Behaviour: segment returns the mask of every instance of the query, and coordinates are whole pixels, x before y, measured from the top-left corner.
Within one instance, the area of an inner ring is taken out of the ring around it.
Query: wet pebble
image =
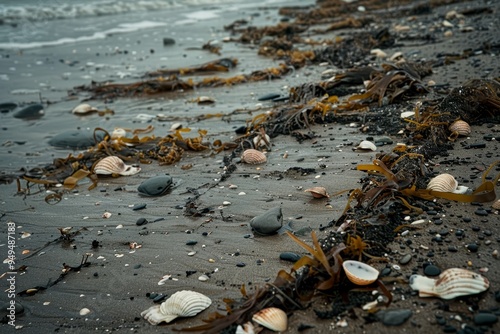
[[[294,262],[298,261],[301,257],[299,254],[291,252],[282,252],[280,255],[280,259],[285,261]]]
[[[48,141],[51,146],[62,148],[85,149],[93,146],[96,144],[96,140],[94,138],[94,131],[86,130],[70,130],[59,134],[55,136]],[[96,132],[95,136],[99,142],[103,140],[105,134],[102,132]]]
[[[498,321],[498,317],[495,314],[491,313],[484,313],[480,312],[482,313],[476,313],[474,316],[474,323],[477,325],[491,325],[497,322]]]
[[[140,218],[136,221],[136,225],[139,226],[140,226],[144,225],[148,223],[148,220],[142,217]]]
[[[273,100],[277,98],[281,97],[281,94],[277,93],[270,93],[259,97],[258,100],[258,101],[262,101]]]
[[[466,245],[466,247],[470,252],[475,253],[478,251],[479,246],[477,244],[473,243]]]
[[[147,204],[143,203],[139,203],[141,204],[137,204],[133,205],[132,210],[137,211],[137,210],[141,210],[146,208]]]
[[[412,313],[411,309],[385,309],[387,310],[382,310],[376,313],[376,317],[386,326],[397,326],[402,324],[411,317]]]
[[[449,252],[453,252],[453,253],[458,251],[458,248],[455,246],[449,246],[448,249]]]
[[[152,196],[160,196],[165,195],[172,185],[172,177],[166,174],[167,175],[161,175],[149,178],[141,183],[138,188],[139,195],[154,197]]]
[[[424,274],[428,276],[438,276],[441,272],[441,270],[437,267],[431,264],[428,264],[424,269]]]
[[[17,108],[18,105],[16,103],[12,103],[6,102],[8,103],[0,103],[0,113],[7,113]]]
[[[154,303],[159,303],[163,301],[167,296],[163,294],[158,294],[153,298],[152,298]]]
[[[186,242],[186,245],[190,246],[195,245],[199,242],[194,240],[190,240]]]
[[[236,266],[239,267],[244,267],[247,265],[245,263],[241,262],[239,263],[237,263]]]
[[[250,225],[255,233],[262,235],[271,235],[275,233],[282,227],[283,221],[283,216],[282,211],[280,207],[275,207],[260,215],[255,217],[250,221]]]
[[[12,115],[16,118],[25,119],[29,120],[41,118],[44,114],[44,109],[43,105],[39,104],[32,104],[21,109],[16,112]]]
[[[399,263],[403,265],[408,264],[411,260],[412,257],[411,254],[407,254],[403,256],[399,261]]]
[[[477,208],[479,209],[476,209],[474,213],[479,216],[487,216],[488,214],[488,213],[485,209],[481,208]]]
[[[175,40],[173,38],[165,37],[163,39],[163,45],[166,46],[174,45],[175,44]]]

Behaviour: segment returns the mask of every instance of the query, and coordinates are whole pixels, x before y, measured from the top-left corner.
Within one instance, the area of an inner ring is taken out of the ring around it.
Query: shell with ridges
[[[184,290],[175,293],[160,305],[155,305],[140,313],[151,325],[157,325],[162,322],[168,323],[179,317],[192,317],[209,307],[212,302],[210,298],[200,293],[194,291]]]
[[[376,281],[379,275],[379,271],[373,267],[365,263],[358,261],[351,260],[347,260],[342,263],[342,265],[347,276],[350,281],[357,285],[368,285]]]
[[[74,108],[72,111],[73,114],[77,114],[81,115],[90,113],[98,111],[96,108],[92,107],[88,104],[84,104],[86,103],[82,104],[81,104]]]
[[[247,149],[242,153],[241,157],[241,161],[248,164],[261,164],[266,162],[267,160],[266,156],[263,152],[253,149]]]
[[[452,132],[462,136],[467,136],[471,134],[471,129],[470,125],[466,122],[462,120],[458,120],[454,122],[449,126],[449,130]]]
[[[457,191],[458,183],[455,178],[450,174],[448,174],[444,173],[446,174],[441,174],[437,176],[430,180],[427,186],[427,189],[440,192],[453,192]]]
[[[288,324],[288,319],[286,314],[283,310],[273,307],[265,308],[253,315],[252,320],[257,323],[265,327],[274,331],[281,332],[286,331]]]
[[[451,268],[442,272],[437,279],[433,279],[419,275],[414,275],[410,276],[410,287],[414,290],[419,290],[419,297],[439,297],[443,299],[452,299],[456,297],[476,294],[485,291],[489,288],[489,280],[481,275],[465,269],[457,268]]]
[[[109,156],[102,159],[95,165],[94,169],[94,173],[98,174],[107,175],[120,175],[124,176],[133,175],[139,172],[142,169],[139,167],[131,166],[125,164],[123,160],[118,157],[114,156]]]
[[[316,198],[322,198],[324,197],[329,198],[329,194],[327,192],[326,188],[318,186],[319,187],[314,187],[304,190],[304,192],[310,192],[313,197]]]

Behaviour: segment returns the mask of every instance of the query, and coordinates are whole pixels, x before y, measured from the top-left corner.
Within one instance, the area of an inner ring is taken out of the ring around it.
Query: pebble
[[[479,246],[477,244],[474,243],[466,245],[466,247],[470,252],[475,253],[478,251]]]
[[[43,105],[39,104],[34,104],[26,107],[16,112],[13,116],[16,118],[31,120],[41,118],[44,114],[44,109]]]
[[[488,213],[485,209],[481,208],[479,208],[475,210],[474,213],[479,216],[487,216],[488,214]]]
[[[476,313],[474,316],[474,323],[477,325],[491,325],[497,322],[498,321],[498,317],[495,314],[491,313],[485,313],[479,312],[481,313]]]
[[[173,184],[172,177],[166,174],[167,175],[161,175],[150,178],[142,182],[138,187],[138,191],[140,195],[145,196],[161,196],[166,194]]]
[[[428,264],[424,269],[424,274],[428,276],[438,276],[441,272],[441,270],[437,267],[431,264]]]
[[[237,263],[236,266],[239,267],[244,267],[247,265],[245,263],[241,262],[239,263]]]
[[[258,101],[262,101],[273,100],[277,98],[281,97],[281,94],[277,93],[270,93],[259,97],[258,100]]]
[[[175,40],[172,38],[165,37],[164,39],[163,37],[163,45],[166,46],[174,45],[175,44]]]
[[[148,223],[148,220],[142,217],[140,218],[136,221],[136,225],[139,226],[140,226],[144,225]]]
[[[280,255],[280,260],[288,261],[290,262],[294,262],[298,261],[301,257],[299,254],[291,252],[282,252]]]
[[[459,249],[455,246],[449,246],[448,249],[449,252],[457,252],[458,250]]]
[[[132,208],[132,210],[137,211],[137,210],[141,210],[146,208],[147,204],[143,203],[139,203],[141,204],[135,204]]]
[[[194,240],[190,240],[186,242],[186,245],[190,246],[195,245],[199,242]]]
[[[411,317],[412,313],[411,309],[386,309],[380,311],[376,313],[376,317],[386,326],[397,326],[402,324]]]
[[[407,254],[403,256],[399,261],[399,263],[403,265],[408,264],[411,260],[412,257],[411,254]]]
[[[208,281],[209,277],[206,275],[204,274],[200,276],[199,275],[198,280],[203,282]]]
[[[250,221],[250,225],[255,233],[262,235],[271,235],[275,233],[282,227],[283,223],[283,216],[282,211],[280,207],[275,207],[260,215],[255,217]]]

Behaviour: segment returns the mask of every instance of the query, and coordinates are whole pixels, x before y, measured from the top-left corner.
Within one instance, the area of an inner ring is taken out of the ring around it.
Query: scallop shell
[[[427,189],[440,192],[455,192],[457,191],[458,183],[455,178],[450,174],[448,174],[444,173],[446,174],[441,174],[431,179],[427,186]]]
[[[168,323],[179,317],[192,317],[209,307],[212,302],[210,298],[200,293],[194,291],[184,290],[175,293],[160,305],[155,305],[140,313],[151,325],[157,325],[162,322]]]
[[[458,135],[465,136],[467,136],[471,134],[471,129],[470,125],[466,122],[462,120],[458,120],[454,122],[449,126],[449,130],[454,133],[458,133]]]
[[[346,274],[349,280],[353,283],[357,285],[368,285],[376,281],[379,275],[379,271],[373,267],[365,263],[358,261],[351,260],[343,261],[343,267]]]
[[[305,190],[303,191],[306,192],[310,192],[313,197],[316,198],[322,198],[324,197],[329,198],[329,194],[327,192],[326,188],[322,187],[313,187]]]
[[[371,150],[372,151],[376,151],[377,147],[376,146],[373,142],[366,140],[364,140],[360,142],[359,145],[354,148],[354,150],[362,150],[367,151]]]
[[[98,174],[107,175],[118,174],[124,176],[137,174],[141,169],[140,167],[136,167],[125,164],[121,158],[114,156],[109,156],[102,159],[95,165],[94,169],[94,173]]]
[[[261,164],[266,162],[267,160],[266,156],[263,152],[253,149],[247,149],[242,153],[241,157],[241,161],[248,164]]]
[[[81,115],[90,113],[98,111],[97,109],[93,107],[88,104],[80,104],[72,110],[72,113],[75,114],[79,114]]]
[[[410,285],[413,290],[419,290],[419,297],[439,297],[443,299],[452,299],[456,297],[476,294],[485,291],[489,288],[489,282],[487,278],[468,270],[459,268],[451,268],[442,272],[437,279],[433,279],[419,275],[414,275],[410,276]]]
[[[282,332],[286,330],[288,321],[286,313],[282,310],[274,307],[266,308],[253,315],[252,320],[257,323],[273,331]]]

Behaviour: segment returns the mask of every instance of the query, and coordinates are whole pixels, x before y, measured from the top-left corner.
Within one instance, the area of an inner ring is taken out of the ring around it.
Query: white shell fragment
[[[79,312],[80,315],[83,316],[89,314],[91,311],[87,308],[82,308]]]
[[[354,147],[353,150],[374,151],[376,151],[377,147],[376,146],[373,142],[366,140],[364,140],[360,142],[358,146]]]
[[[363,262],[351,260],[347,260],[342,263],[345,272],[349,280],[353,283],[357,285],[368,285],[376,281],[379,275],[379,271],[373,267]]]
[[[192,317],[209,307],[212,302],[210,298],[200,293],[194,291],[184,290],[175,293],[160,305],[155,305],[142,312],[141,311],[141,316],[145,318],[151,325],[157,325],[163,322],[168,323],[179,317]]]
[[[72,112],[73,114],[82,115],[98,111],[96,108],[92,107],[88,104],[80,104],[72,110]]]
[[[402,118],[408,118],[413,117],[415,116],[415,112],[413,111],[404,111],[406,112],[402,112],[400,116]]]
[[[236,330],[235,334],[253,334],[255,333],[255,329],[253,323],[249,321],[242,325],[238,325]]]
[[[261,164],[266,162],[267,160],[266,155],[262,152],[255,149],[247,149],[242,153],[241,157],[241,161],[248,164]]]
[[[288,325],[288,319],[286,313],[282,310],[278,308],[274,307],[266,308],[253,315],[252,320],[257,323],[271,330],[278,332],[282,332],[286,330]]]
[[[468,187],[462,186],[458,186],[458,181],[450,174],[441,174],[437,176],[430,180],[426,189],[441,192],[449,192],[458,194],[462,194],[467,193]]]
[[[489,288],[489,280],[481,275],[465,269],[457,268],[451,268],[442,272],[437,279],[433,279],[419,275],[414,275],[410,276],[410,287],[414,290],[419,290],[419,297],[438,297],[444,299],[452,299],[461,296],[476,294],[485,291]]]
[[[133,175],[139,172],[142,169],[139,167],[131,166],[125,164],[123,160],[118,157],[114,156],[109,156],[102,159],[95,165],[94,169],[94,173],[98,174],[107,175],[120,175],[124,176]]]

